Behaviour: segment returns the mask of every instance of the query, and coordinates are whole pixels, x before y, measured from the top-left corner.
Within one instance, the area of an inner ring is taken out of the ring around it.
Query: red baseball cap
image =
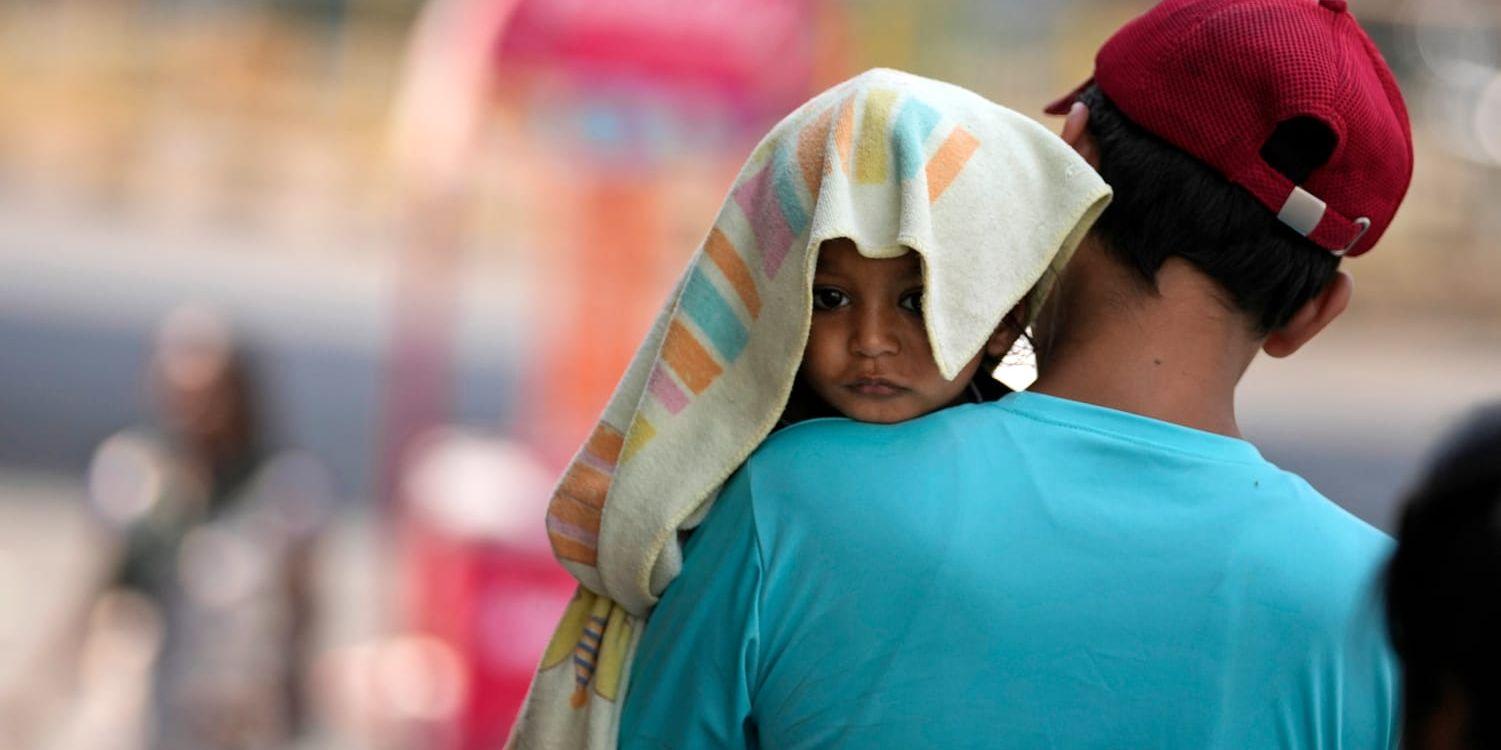
[[[1356,256],[1368,251],[1386,230],[1408,188],[1413,168],[1411,131],[1405,104],[1385,60],[1348,10],[1345,0],[1165,0],[1117,31],[1098,52],[1093,78],[1047,108],[1049,114],[1065,114],[1085,88],[1093,82],[1128,118],[1247,189],[1286,224],[1334,254]],[[1331,158],[1298,186],[1263,160],[1260,149],[1280,123],[1296,118],[1311,118],[1328,127],[1337,140]]]

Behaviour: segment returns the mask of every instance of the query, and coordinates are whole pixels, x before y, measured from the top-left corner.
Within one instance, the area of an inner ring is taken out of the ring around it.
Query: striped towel
[[[951,379],[977,354],[1003,317],[1031,289],[1034,313],[1062,265],[1110,199],[1110,190],[1084,160],[1040,124],[956,86],[882,68],[866,72],[815,97],[784,119],[759,144],[738,177],[710,231],[632,362],[597,427],[561,478],[546,521],[556,555],[581,584],[546,652],[510,742],[517,748],[610,748],[616,746],[620,709],[644,619],[682,564],[678,532],[693,527],[705,515],[721,485],[772,430],[791,391],[810,326],[812,277],[821,241],[849,237],[868,258],[896,257],[913,248],[924,260],[924,316],[937,366]]]

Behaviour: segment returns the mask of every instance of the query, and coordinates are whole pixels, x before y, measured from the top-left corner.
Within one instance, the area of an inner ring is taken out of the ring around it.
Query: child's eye
[[[903,294],[899,300],[899,306],[912,313],[918,315],[922,315],[922,300],[923,294],[922,290],[915,290]]]
[[[847,294],[837,288],[829,287],[815,287],[812,293],[814,310],[825,311],[833,310],[849,304],[849,298]]]

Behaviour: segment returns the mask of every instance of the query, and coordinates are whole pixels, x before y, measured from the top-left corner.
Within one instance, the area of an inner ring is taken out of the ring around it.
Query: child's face
[[[823,243],[814,279],[812,325],[800,373],[809,387],[835,409],[849,418],[867,422],[894,423],[923,415],[952,403],[971,381],[980,363],[977,355],[952,382],[942,378],[933,359],[922,316],[923,279],[919,257],[914,251],[893,259],[870,259],[859,254],[851,240],[839,239]]]

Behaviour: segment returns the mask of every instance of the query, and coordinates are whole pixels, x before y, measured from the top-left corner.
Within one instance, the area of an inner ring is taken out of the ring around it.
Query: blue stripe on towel
[[[914,177],[926,162],[924,145],[933,128],[937,125],[941,117],[940,113],[916,98],[909,97],[902,106],[893,128],[892,138],[900,179],[905,180]]]
[[[701,267],[695,267],[692,272],[683,292],[681,306],[688,316],[707,337],[726,363],[734,362],[748,342],[748,332],[731,305],[704,275]]]
[[[803,205],[798,190],[798,184],[802,180],[800,167],[794,163],[789,148],[781,148],[776,155],[773,180],[774,188],[779,206],[793,235],[799,235],[807,229],[811,219]]]

